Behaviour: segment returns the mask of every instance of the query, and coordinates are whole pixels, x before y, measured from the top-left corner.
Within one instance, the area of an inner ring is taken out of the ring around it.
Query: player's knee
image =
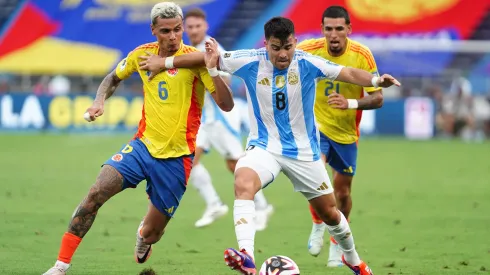
[[[98,184],[94,184],[90,189],[87,196],[80,205],[85,209],[86,209],[90,210],[94,212],[98,210],[107,200]]]
[[[351,194],[350,188],[348,188],[344,186],[344,187],[339,188],[335,188],[335,195],[337,199],[341,201],[345,200],[349,198]]]
[[[331,194],[324,196],[312,200],[309,202],[314,204],[315,211],[318,215],[326,224],[331,225],[337,225],[340,219],[339,212],[336,205],[335,197]]]
[[[352,176],[343,175],[341,174],[337,174],[334,179],[334,189],[335,195],[338,200],[343,200],[349,198],[351,193]]]
[[[340,219],[340,214],[336,206],[335,205],[333,206],[329,206],[325,208],[322,216],[321,217],[324,222],[328,225],[336,225],[339,223]]]
[[[164,229],[162,230],[156,228],[145,226],[142,231],[141,234],[143,238],[144,243],[149,244],[154,244],[158,242],[161,238],[163,235],[165,231]]]
[[[257,188],[257,179],[255,178],[252,170],[247,168],[240,168],[235,175],[235,198],[238,199],[253,200],[256,193],[260,188]],[[249,169],[253,173],[248,172]]]

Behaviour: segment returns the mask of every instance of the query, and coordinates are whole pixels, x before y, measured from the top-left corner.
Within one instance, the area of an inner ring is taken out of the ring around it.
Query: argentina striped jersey
[[[307,161],[314,161],[320,159],[319,134],[315,121],[314,108],[316,81],[320,78],[335,80],[343,67],[341,66],[299,50],[295,51],[294,57],[289,67],[283,70],[276,69],[269,60],[266,48],[257,49],[220,52],[220,70],[227,72],[242,78],[246,86],[250,121],[250,132],[247,146],[255,146],[260,147],[272,153],[295,159]]]

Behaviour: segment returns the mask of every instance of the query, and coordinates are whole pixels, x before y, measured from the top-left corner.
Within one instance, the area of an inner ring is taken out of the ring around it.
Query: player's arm
[[[359,99],[353,99],[357,101],[357,109],[364,110],[377,109],[383,107],[383,94],[381,88],[369,87],[364,87],[364,91],[369,94]],[[369,49],[366,50],[367,54],[360,57],[360,68],[366,70],[374,76],[379,76],[377,66],[374,57]],[[355,106],[356,102],[353,102]]]
[[[204,60],[205,58],[206,67],[208,72],[204,74],[201,74],[201,78],[206,86],[206,82],[205,80],[207,76],[211,76],[215,90],[213,93],[212,89],[213,87],[206,87],[210,91],[213,98],[219,107],[224,111],[228,112],[232,110],[234,106],[234,102],[231,90],[222,77],[220,73],[217,68],[218,66],[219,55],[218,44],[212,37],[210,41],[206,42]]]
[[[127,78],[136,71],[135,61],[133,56],[133,52],[130,52],[127,57],[119,62],[116,68],[107,75],[104,78],[98,87],[95,99],[91,107],[89,107],[84,115],[85,119],[90,122],[93,121],[104,113],[104,106],[105,100],[111,97],[114,93],[116,89],[122,81],[122,80]]]
[[[386,88],[393,85],[400,86],[400,84],[395,78],[388,74],[385,74],[380,77],[374,76],[370,73],[362,69],[346,67],[342,67],[338,75],[334,80],[353,84],[358,85],[364,87],[373,87],[378,88],[382,87]]]
[[[316,56],[310,56],[306,58],[318,69],[316,77],[349,83],[364,87],[373,87],[376,89],[383,87],[389,87],[393,85],[400,86],[400,83],[390,75],[386,74],[380,77],[369,72],[361,69],[341,66]],[[345,99],[342,95],[334,94],[329,97],[329,105],[335,108],[342,109],[356,109],[367,108],[366,106],[374,105],[376,104],[370,101],[374,98],[360,103],[364,104],[359,108],[359,101],[355,99]]]
[[[157,74],[167,69],[176,68],[184,68],[205,67],[204,53],[200,52],[194,52],[181,55],[177,56],[166,57],[162,57],[146,51],[146,55],[142,55],[138,57],[140,59],[139,66],[141,70],[151,71],[149,78],[149,80],[153,79]]]

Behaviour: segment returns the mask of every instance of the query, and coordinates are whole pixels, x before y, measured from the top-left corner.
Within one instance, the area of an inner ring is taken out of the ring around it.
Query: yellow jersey
[[[316,119],[320,131],[334,141],[343,144],[350,144],[358,141],[359,135],[359,126],[362,115],[362,110],[349,109],[345,110],[335,109],[328,105],[328,95],[332,93],[339,93],[348,99],[358,99],[363,97],[365,91],[369,93],[380,90],[379,88],[369,87],[364,88],[360,86],[343,82],[326,80],[319,80],[317,84],[315,107],[314,107]],[[335,57],[329,54],[325,38],[304,40],[296,46],[297,48],[343,66],[357,68],[368,71],[374,75],[378,75],[377,67],[373,56],[369,48],[354,40],[348,39],[345,52],[341,56]]]
[[[142,45],[130,52],[126,58],[119,62],[116,68],[116,74],[121,79],[125,79],[131,76],[134,72],[138,72],[143,84],[144,101],[141,118],[135,138],[139,138],[146,146],[153,157],[158,158],[172,158],[194,153],[196,136],[201,122],[201,114],[206,89],[212,93],[215,89],[212,79],[205,67],[197,68],[178,68],[167,70],[159,74],[152,80],[148,81],[149,72],[140,70],[138,57],[144,55],[146,51],[159,55],[159,44],[155,42]],[[175,56],[199,51],[195,48],[182,44]]]

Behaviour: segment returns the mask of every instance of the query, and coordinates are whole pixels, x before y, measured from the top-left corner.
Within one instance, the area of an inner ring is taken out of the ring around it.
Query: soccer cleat
[[[228,206],[224,204],[218,204],[220,205],[211,206],[206,209],[202,217],[197,221],[196,220],[195,226],[198,228],[210,225],[211,224],[217,219],[227,214],[229,210]]]
[[[152,245],[145,244],[142,237],[141,236],[140,231],[143,225],[143,220],[140,224],[136,233],[136,241],[134,253],[136,262],[140,264],[141,264],[147,261],[151,255],[152,251]]]
[[[273,206],[269,204],[265,209],[261,210],[256,210],[255,223],[256,232],[257,231],[262,231],[266,229],[270,216],[272,215],[274,211]]]
[[[361,262],[358,266],[353,266],[346,262],[343,254],[342,256],[342,262],[348,267],[352,270],[353,274],[358,275],[373,275],[373,273],[366,263],[362,261]]]
[[[64,268],[58,265],[55,265],[55,266],[51,268],[42,275],[65,275],[67,270],[68,270],[69,266],[68,264],[68,268]]]
[[[329,256],[327,264],[328,267],[342,267],[343,265],[342,258],[342,254],[343,254],[339,246],[331,236],[330,241]]]
[[[240,252],[232,248],[227,248],[224,253],[224,257],[226,265],[230,267],[232,270],[236,270],[244,275],[256,275],[256,269],[254,261],[252,257],[243,249]]]
[[[312,229],[308,242],[308,250],[311,255],[316,257],[321,253],[324,243],[324,236],[326,228],[326,226],[323,222],[319,224],[313,223]]]

